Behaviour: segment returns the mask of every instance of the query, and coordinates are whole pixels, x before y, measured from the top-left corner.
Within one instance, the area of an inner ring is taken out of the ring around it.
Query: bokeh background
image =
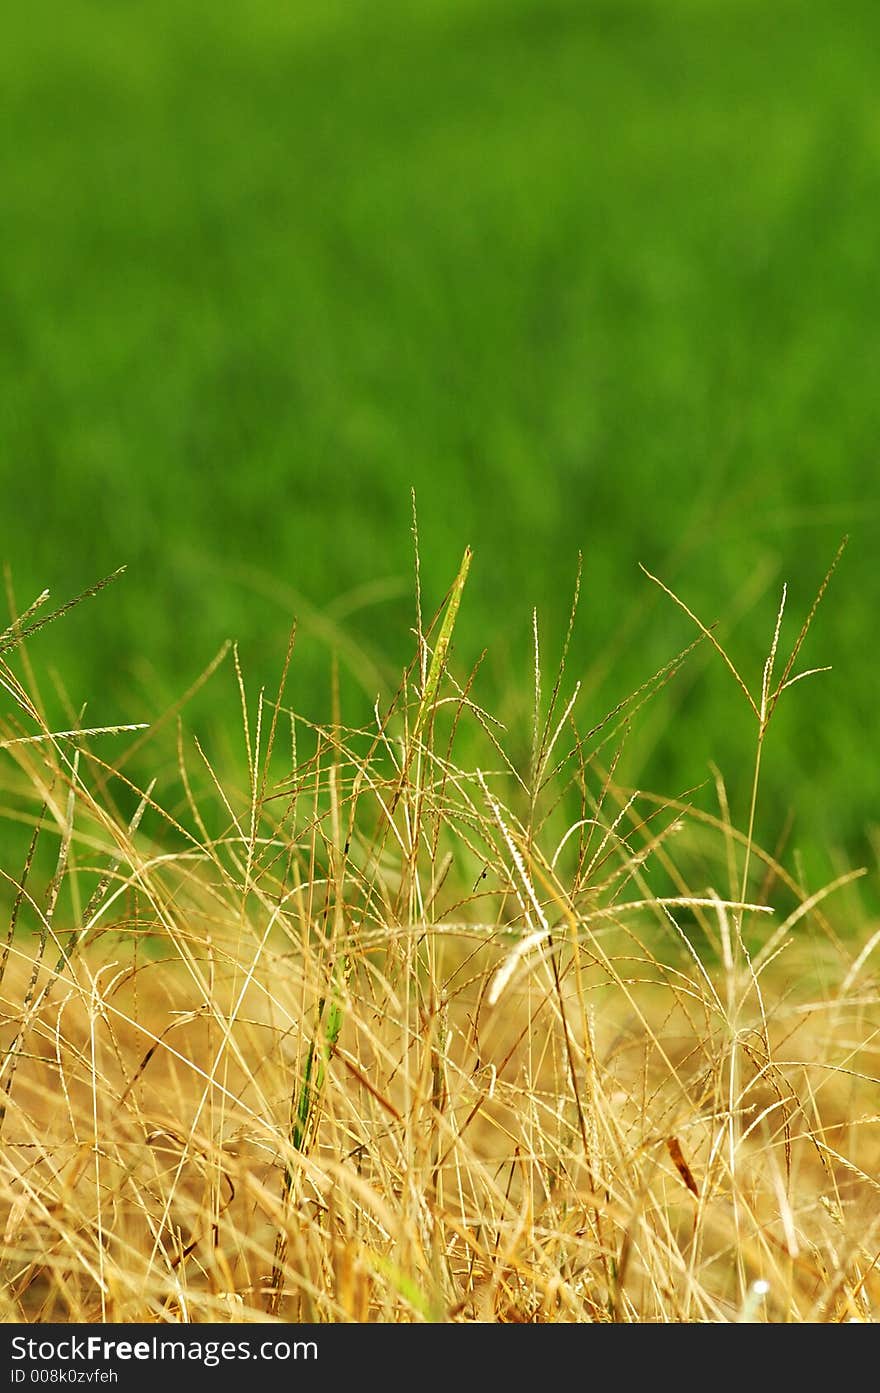
[[[301,625],[290,695],[308,715],[328,717],[330,653],[340,654],[345,716],[356,722],[412,652],[414,613],[410,488],[417,490],[425,609],[438,605],[469,542],[476,553],[455,642],[459,672],[488,647],[476,693],[527,739],[531,690],[531,607],[538,607],[548,668],[564,635],[579,550],[584,558],[583,597],[567,673],[583,681],[583,724],[632,690],[692,636],[690,623],[638,570],[643,561],[718,630],[757,689],[783,581],[789,582],[789,646],[844,532],[851,541],[803,652],[804,665],[834,664],[781,706],[766,757],[762,833],[770,843],[792,809],[795,843],[846,860],[866,857],[879,800],[876,758],[880,291],[880,25],[874,0],[468,0],[151,1],[35,0],[4,17],[0,291],[0,462],[3,548],[21,605],[47,585],[59,601],[124,563],[124,580],[33,642],[35,660],[55,667],[93,722],[144,719],[181,693],[228,635],[237,639],[248,684],[275,682],[293,614]],[[640,721],[631,756],[638,776],[673,794],[706,777],[709,757],[722,767],[741,817],[751,779],[753,724],[728,672],[701,652]],[[234,685],[230,673],[200,696],[197,719],[235,733]]]

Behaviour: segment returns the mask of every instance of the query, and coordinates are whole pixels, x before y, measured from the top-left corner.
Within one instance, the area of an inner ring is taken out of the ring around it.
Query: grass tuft
[[[478,705],[476,674],[455,677],[453,636],[465,607],[469,549],[449,593],[423,631],[420,571],[415,654],[393,697],[366,728],[345,725],[336,685],[330,722],[306,721],[285,695],[295,655],[292,631],[275,697],[252,692],[236,649],[231,674],[222,653],[190,691],[114,757],[121,727],[50,730],[41,716],[25,640],[37,630],[36,605],[7,629],[3,685],[17,707],[0,732],[5,901],[9,918],[0,966],[2,1146],[0,1157],[0,1316],[7,1321],[248,1321],[775,1322],[874,1320],[880,1308],[877,1081],[878,983],[871,956],[880,939],[855,899],[855,871],[814,887],[757,839],[760,774],[773,709],[789,686],[815,603],[774,687],[781,607],[757,698],[711,631],[663,584],[731,670],[756,719],[757,742],[744,831],[736,822],[721,771],[704,788],[668,797],[625,783],[621,751],[640,710],[689,660],[680,652],[610,713],[580,712],[581,687],[565,673],[581,578],[546,711],[535,622],[535,697],[525,741]],[[225,679],[242,734],[239,774],[186,728],[187,697]]]

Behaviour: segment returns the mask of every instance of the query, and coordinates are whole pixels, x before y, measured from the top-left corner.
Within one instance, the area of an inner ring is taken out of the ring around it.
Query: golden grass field
[[[868,1322],[880,1311],[878,1172],[878,928],[860,908],[855,874],[808,891],[781,851],[767,852],[754,838],[762,759],[774,709],[800,674],[799,651],[816,606],[786,651],[779,622],[757,682],[744,678],[696,615],[695,638],[731,668],[731,700],[749,701],[755,717],[754,794],[745,826],[735,825],[720,772],[708,797],[667,797],[627,786],[618,775],[620,749],[640,707],[688,661],[683,653],[604,719],[583,722],[564,658],[546,679],[537,664],[531,762],[519,770],[506,754],[506,731],[478,706],[471,679],[456,680],[451,645],[469,557],[432,622],[418,620],[415,657],[393,701],[363,730],[300,721],[285,698],[290,649],[276,693],[250,693],[233,650],[222,665],[239,683],[240,777],[221,771],[188,727],[185,700],[148,730],[61,734],[48,728],[24,640],[41,622],[33,606],[0,639],[9,717],[3,726],[2,820],[27,849],[19,864],[2,863],[10,927],[2,952],[2,1157],[0,1161],[1,1315],[5,1321]],[[152,759],[155,783],[134,779]]]

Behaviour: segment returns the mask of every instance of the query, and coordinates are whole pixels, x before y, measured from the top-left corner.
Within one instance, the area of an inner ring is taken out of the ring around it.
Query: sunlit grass
[[[851,880],[809,890],[782,858],[754,841],[762,758],[777,702],[804,699],[797,659],[816,606],[786,647],[782,605],[762,674],[741,674],[697,615],[694,641],[730,667],[730,699],[747,703],[755,721],[753,801],[744,826],[735,825],[720,772],[712,807],[623,785],[616,771],[631,722],[692,657],[685,649],[604,719],[583,724],[564,649],[550,680],[543,670],[537,618],[531,755],[523,768],[508,756],[509,733],[478,704],[479,674],[455,673],[455,627],[466,610],[469,555],[431,622],[417,608],[416,651],[392,701],[362,730],[345,726],[337,697],[324,726],[299,718],[286,695],[297,655],[293,633],[276,692],[251,691],[234,649],[205,678],[226,686],[240,751],[240,778],[231,778],[187,728],[185,702],[145,732],[50,733],[22,640],[30,614],[0,638],[9,717],[3,727],[2,803],[9,848],[26,838],[22,864],[2,863],[11,924],[2,955],[1,1316],[24,1321],[837,1321],[874,1319],[880,1302],[877,1201],[877,929],[866,920],[839,924],[835,904],[854,904]],[[127,771],[152,763],[155,775],[141,786]]]

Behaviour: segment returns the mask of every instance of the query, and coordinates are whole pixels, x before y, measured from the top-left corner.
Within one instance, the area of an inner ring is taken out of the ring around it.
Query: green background
[[[875,3],[731,0],[479,0],[123,3],[37,0],[4,18],[0,294],[0,545],[22,604],[47,584],[58,601],[123,563],[125,579],[32,644],[42,670],[53,664],[92,722],[143,719],[180,694],[227,635],[238,639],[249,684],[275,680],[294,612],[302,623],[290,696],[308,715],[329,717],[329,651],[342,648],[344,711],[352,721],[412,650],[413,598],[410,487],[417,489],[425,609],[438,605],[469,542],[476,554],[455,640],[458,671],[489,647],[476,694],[511,722],[513,745],[527,741],[533,605],[539,606],[548,668],[559,653],[579,551],[584,555],[583,599],[567,675],[584,680],[579,718],[586,727],[691,638],[689,622],[638,571],[643,561],[721,631],[756,690],[783,580],[791,587],[783,645],[790,644],[844,532],[852,540],[803,653],[805,666],[832,663],[835,670],[793,690],[770,735],[761,834],[772,842],[790,806],[797,812],[795,841],[863,858],[878,806],[875,746],[880,302],[877,255],[880,172],[880,30]],[[700,654],[639,724],[631,772],[670,793],[706,777],[710,756],[722,766],[741,820],[751,777],[753,722],[723,665]],[[197,718],[230,729],[237,718],[230,672],[202,699]]]

